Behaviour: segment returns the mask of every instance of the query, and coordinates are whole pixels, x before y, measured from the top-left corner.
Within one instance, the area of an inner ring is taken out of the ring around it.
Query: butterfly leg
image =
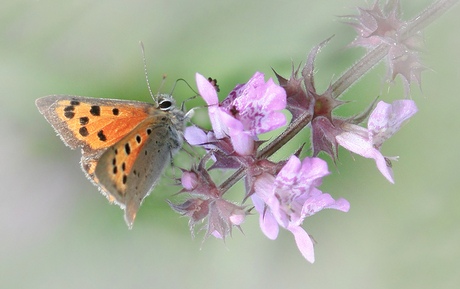
[[[170,162],[173,176],[173,180],[177,183],[176,184],[181,182],[177,179],[176,174],[176,168],[181,169],[174,164],[173,155],[171,151],[170,152]]]

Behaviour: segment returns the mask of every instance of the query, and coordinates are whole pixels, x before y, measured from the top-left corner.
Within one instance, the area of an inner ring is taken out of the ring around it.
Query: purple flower
[[[327,163],[323,159],[306,157],[302,162],[296,156],[292,156],[285,165],[279,172],[276,177],[267,173],[262,174],[255,182],[255,193],[251,197],[256,209],[260,214],[260,223],[261,229],[266,236],[271,239],[276,239],[280,225],[293,233],[298,247],[303,256],[310,262],[314,263],[314,257],[313,242],[309,236],[301,226],[304,219],[326,208],[330,208],[340,210],[346,212],[349,210],[349,203],[345,199],[341,198],[336,201],[328,194],[320,192],[316,187],[322,184],[322,177],[328,175]]]
[[[356,125],[344,122],[341,125],[342,132],[336,136],[338,144],[351,151],[367,158],[371,158],[375,159],[377,167],[382,174],[392,183],[394,183],[393,174],[389,160],[381,154],[380,149],[384,141],[388,139],[400,129],[404,122],[417,112],[417,108],[415,104],[412,100],[397,100],[390,104],[380,101],[370,116],[368,122],[368,129]]]
[[[278,128],[286,124],[286,119],[284,113],[278,112],[286,107],[286,93],[283,88],[275,84],[271,78],[266,82],[262,73],[256,72],[252,78],[245,84],[237,85],[228,96],[221,104],[219,104],[216,90],[208,80],[203,76],[197,73],[196,78],[197,86],[200,94],[209,106],[208,110],[214,133],[217,139],[221,139],[227,136],[230,137],[235,151],[241,155],[248,155],[252,153],[254,149],[254,140],[258,134],[267,132]]]

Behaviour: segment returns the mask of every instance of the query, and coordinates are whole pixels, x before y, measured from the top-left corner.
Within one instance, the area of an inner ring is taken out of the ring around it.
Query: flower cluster
[[[254,208],[258,214],[261,230],[270,239],[276,239],[281,227],[291,232],[303,257],[310,262],[314,262],[313,240],[301,226],[306,218],[324,209],[335,209],[346,213],[350,207],[349,202],[342,198],[334,199],[330,194],[322,192],[319,188],[324,177],[330,174],[325,161],[318,157],[322,151],[336,161],[339,146],[364,157],[374,159],[378,170],[389,182],[394,183],[391,161],[398,157],[386,157],[381,152],[382,144],[400,129],[405,122],[417,112],[416,102],[406,99],[396,100],[390,103],[370,98],[368,108],[350,117],[342,117],[335,114],[334,109],[349,102],[337,99],[350,86],[382,59],[386,57],[391,81],[398,73],[403,77],[407,92],[411,81],[421,82],[420,74],[425,68],[415,51],[421,50],[423,42],[419,27],[423,28],[427,22],[426,12],[412,21],[406,22],[399,20],[399,1],[388,1],[381,10],[377,0],[370,9],[359,8],[359,16],[346,16],[354,19],[359,23],[350,23],[358,32],[358,36],[349,46],[365,46],[369,53],[321,93],[316,90],[314,78],[314,61],[317,54],[329,39],[314,48],[310,53],[302,70],[293,68],[289,78],[284,78],[275,72],[279,85],[271,78],[266,81],[264,74],[257,72],[244,84],[237,85],[223,101],[219,101],[214,81],[196,73],[196,81],[199,93],[207,104],[212,130],[206,130],[193,126],[187,128],[184,135],[190,145],[204,147],[205,153],[201,159],[188,170],[183,170],[181,181],[183,188],[181,192],[188,195],[182,204],[169,203],[173,209],[190,218],[190,227],[193,236],[196,224],[203,223],[206,231],[205,239],[212,235],[225,240],[231,233],[234,226],[241,230],[241,225]],[[301,148],[285,160],[275,162],[269,158],[305,127],[310,127],[312,156],[305,156]],[[253,205],[239,205],[224,198],[226,191],[240,179],[244,179],[245,187],[243,202],[251,200]],[[212,169],[233,170],[234,174],[218,186],[209,174]],[[260,140],[258,135],[285,126],[285,131],[271,141]],[[283,109],[292,114],[292,121],[288,124]],[[429,9],[446,11],[442,3]]]

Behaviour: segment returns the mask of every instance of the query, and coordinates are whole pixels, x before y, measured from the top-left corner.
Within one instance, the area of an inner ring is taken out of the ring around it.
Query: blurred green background
[[[156,92],[163,74],[169,75],[162,91],[169,92],[176,78],[185,78],[195,89],[194,72],[218,79],[221,100],[238,83],[243,83],[258,70],[273,78],[271,67],[288,77],[292,59],[296,64],[305,59],[311,48],[335,33],[334,39],[321,51],[316,61],[318,90],[322,91],[333,76],[337,77],[365,52],[361,49],[340,49],[355,38],[354,31],[335,16],[356,13],[351,7],[368,5],[363,0],[223,1],[197,0],[193,1],[107,1],[5,0],[0,4],[0,157],[0,288],[381,288],[456,288],[460,282],[460,214],[459,139],[460,67],[459,6],[423,31],[429,52],[422,56],[431,70],[423,72],[421,94],[416,84],[412,88],[412,96],[421,111],[406,126],[383,146],[383,154],[400,155],[400,162],[393,162],[396,184],[391,186],[380,174],[372,161],[341,150],[338,171],[327,157],[332,175],[325,178],[321,189],[337,198],[342,196],[351,202],[349,213],[327,210],[307,219],[303,226],[316,240],[316,263],[310,264],[299,254],[291,232],[281,231],[277,241],[268,240],[258,228],[258,216],[250,216],[243,225],[244,235],[236,230],[225,244],[212,237],[202,245],[203,231],[192,241],[186,220],[171,210],[163,199],[177,199],[171,195],[178,191],[166,177],[141,207],[133,230],[128,230],[118,207],[110,204],[85,177],[79,166],[80,152],[66,148],[33,104],[36,98],[52,94],[66,94],[151,101],[145,81],[139,42],[143,40],[152,89]],[[386,67],[379,65],[343,96],[343,100],[358,100],[341,108],[337,113],[346,116],[359,112],[377,95],[388,102],[403,96],[401,80],[394,86],[380,85]],[[404,20],[411,19],[432,2],[423,0],[401,0]],[[187,86],[180,82],[174,92],[179,103],[194,94]],[[310,140],[307,129],[292,146],[275,157],[285,158],[303,141]],[[242,185],[233,190],[231,197],[239,201],[243,195]],[[193,120],[205,124],[206,114],[203,108]],[[186,165],[188,157],[180,154],[175,162]],[[186,103],[188,107],[205,104],[201,99]]]

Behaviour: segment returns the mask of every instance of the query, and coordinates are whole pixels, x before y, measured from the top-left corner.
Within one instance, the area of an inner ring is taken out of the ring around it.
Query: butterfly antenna
[[[164,83],[165,83],[165,80],[167,76],[166,74],[163,74],[162,82],[161,83],[158,90],[157,95],[159,95]]]
[[[146,60],[145,56],[144,47],[142,41],[139,41],[140,46],[141,48],[143,60],[144,68],[145,75],[148,88],[150,94],[152,98],[156,101],[158,100],[156,99],[152,92],[149,81],[148,76],[146,64]],[[164,75],[162,84],[163,84],[165,77],[165,75]]]
[[[195,91],[185,79],[181,78],[180,78],[176,80],[171,91],[170,95],[171,95],[175,88],[175,87],[179,81],[183,81],[196,95],[199,95],[199,93]]]

